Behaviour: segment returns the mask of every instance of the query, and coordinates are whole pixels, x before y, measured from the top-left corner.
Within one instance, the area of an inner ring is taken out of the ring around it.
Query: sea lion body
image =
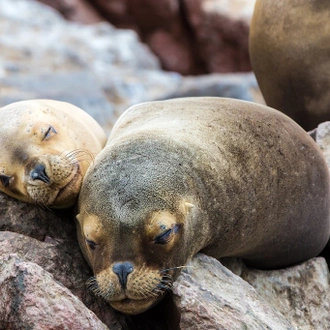
[[[51,100],[31,100],[13,103],[1,108],[0,144],[2,149],[0,157],[0,190],[13,197],[23,201],[39,204],[49,207],[64,208],[72,206],[76,201],[84,174],[96,154],[101,151],[106,142],[106,135],[94,119],[81,109],[69,103]]]
[[[329,240],[329,175],[325,161],[317,145],[302,128],[281,112],[264,106],[236,100],[217,98],[187,98],[141,104],[130,108],[121,116],[114,127],[107,144],[88,171],[83,183],[78,203],[77,230],[81,247],[95,274],[95,278],[91,282],[91,289],[108,300],[113,307],[126,313],[140,313],[154,304],[171,285],[180,270],[193,255],[200,251],[215,257],[241,257],[250,265],[265,269],[283,267],[297,263],[317,255]]]
[[[330,120],[330,95],[329,91],[330,83],[330,2],[326,0],[280,0],[276,1],[270,0],[257,0],[255,7],[250,29],[249,45],[251,64],[261,91],[267,104],[287,114],[306,130],[315,129],[319,123]]]

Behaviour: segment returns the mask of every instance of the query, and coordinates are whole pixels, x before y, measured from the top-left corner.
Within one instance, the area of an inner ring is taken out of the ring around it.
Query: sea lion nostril
[[[127,281],[127,277],[134,269],[133,264],[129,262],[118,262],[120,263],[115,263],[112,268],[113,272],[118,276],[120,284],[124,290],[126,287]]]
[[[30,175],[33,180],[40,180],[48,184],[50,183],[50,180],[47,174],[46,175],[45,166],[42,164],[37,164],[34,169],[30,172]]]

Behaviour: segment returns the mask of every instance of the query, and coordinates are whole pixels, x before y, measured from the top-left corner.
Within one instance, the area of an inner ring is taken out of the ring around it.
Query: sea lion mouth
[[[127,314],[134,315],[142,313],[146,311],[155,305],[161,298],[162,297],[151,297],[144,299],[138,300],[126,298],[122,300],[116,301],[111,301],[109,302],[112,307],[117,310],[123,313]]]
[[[54,204],[62,200],[67,198],[71,195],[75,196],[73,197],[75,198],[78,194],[80,186],[82,180],[81,171],[79,165],[80,164],[75,164],[73,169],[74,173],[71,179],[66,185],[59,189],[57,194],[54,200]],[[78,188],[76,187],[79,186]]]

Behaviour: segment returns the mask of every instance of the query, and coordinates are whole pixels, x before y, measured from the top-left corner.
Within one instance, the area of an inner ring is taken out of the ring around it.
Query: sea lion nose
[[[34,169],[30,172],[30,175],[33,180],[40,180],[48,184],[50,183],[50,180],[48,176],[45,171],[45,166],[42,164],[37,164]]]
[[[132,263],[128,262],[118,262],[120,263],[115,263],[112,268],[113,272],[118,276],[120,284],[124,290],[126,288],[127,280],[127,276],[132,272],[134,268]]]

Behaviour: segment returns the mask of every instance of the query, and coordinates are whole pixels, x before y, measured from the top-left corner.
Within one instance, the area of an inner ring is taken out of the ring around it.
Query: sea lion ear
[[[77,214],[76,217],[77,221],[80,223],[82,219],[82,218],[81,214]]]
[[[184,215],[188,215],[193,208],[195,207],[194,204],[191,203],[186,201],[183,201],[181,205],[181,209],[182,209]]]
[[[194,204],[187,202],[185,202],[185,207],[188,213],[192,208],[194,208]]]

